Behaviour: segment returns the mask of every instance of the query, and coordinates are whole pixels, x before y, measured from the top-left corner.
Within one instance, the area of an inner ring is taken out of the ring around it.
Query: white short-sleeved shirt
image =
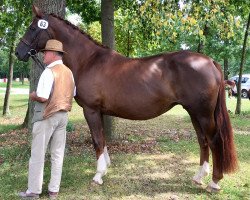
[[[63,64],[62,60],[57,60],[48,65],[41,75],[39,80],[37,90],[36,92],[38,97],[43,97],[41,98],[49,99],[50,94],[52,90],[52,88],[54,81],[54,77],[51,69],[50,68],[54,66],[59,64]],[[74,97],[76,93],[76,89],[74,89]],[[73,75],[72,73],[72,77],[73,79]],[[74,79],[73,80],[74,82]]]

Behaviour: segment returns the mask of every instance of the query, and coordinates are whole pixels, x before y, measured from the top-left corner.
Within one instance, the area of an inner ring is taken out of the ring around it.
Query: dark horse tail
[[[216,152],[217,162],[221,172],[226,173],[235,172],[238,167],[237,156],[235,147],[234,142],[234,138],[230,120],[226,105],[225,98],[225,92],[224,77],[220,66],[218,63],[214,62],[214,64],[221,74],[221,80],[218,97],[216,106],[214,114],[216,126],[216,134],[213,140],[213,145]]]

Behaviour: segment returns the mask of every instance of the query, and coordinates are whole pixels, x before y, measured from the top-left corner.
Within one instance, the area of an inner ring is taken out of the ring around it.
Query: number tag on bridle
[[[38,22],[38,27],[42,29],[47,29],[49,24],[46,20],[40,19]]]

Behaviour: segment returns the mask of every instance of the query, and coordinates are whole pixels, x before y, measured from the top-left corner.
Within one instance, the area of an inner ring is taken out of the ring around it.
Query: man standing
[[[71,110],[75,86],[72,72],[62,63],[62,57],[65,52],[63,50],[63,46],[61,42],[57,40],[48,40],[44,50],[44,63],[48,65],[41,75],[38,83],[37,92],[33,91],[30,95],[31,100],[36,102],[34,116],[32,120],[33,124],[32,137],[31,156],[29,162],[28,189],[24,192],[19,193],[19,197],[27,199],[37,199],[42,192],[43,175],[45,154],[47,149],[48,144],[49,144],[51,156],[51,178],[48,186],[49,196],[51,199],[55,199],[58,195],[61,179],[62,169],[66,139],[66,127],[68,120],[67,112]]]

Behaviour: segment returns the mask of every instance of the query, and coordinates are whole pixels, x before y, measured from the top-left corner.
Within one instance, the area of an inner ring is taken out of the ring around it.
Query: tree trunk
[[[224,79],[227,80],[228,80],[228,73],[229,75],[228,68],[228,58],[226,55],[224,58]]]
[[[39,79],[42,72],[42,71],[40,67],[36,65],[36,64],[33,60],[32,65],[32,66],[30,70],[30,94],[32,91],[36,91]],[[34,110],[35,102],[29,99],[28,108],[26,115],[27,118],[28,116],[28,119],[25,119],[22,125],[23,127],[27,127],[29,130],[30,131],[32,130],[32,126],[31,122],[34,112]],[[39,55],[38,56],[41,60],[41,56]]]
[[[111,48],[111,49],[115,49],[115,45],[114,26],[114,14],[113,1],[111,0],[102,0],[101,3],[101,21],[102,39],[102,43],[107,46]],[[104,119],[104,128],[105,134],[107,141],[111,141],[113,137],[114,122],[114,118],[110,116],[106,116],[105,114]]]
[[[65,17],[65,14],[66,0],[34,0],[33,3],[36,6],[43,11],[48,14],[53,13],[63,18]],[[30,92],[35,91],[36,91],[39,79],[42,72],[42,71],[38,65],[34,62],[33,61],[32,66],[30,73]],[[26,116],[28,119],[25,118],[24,122],[23,123],[23,127],[28,127],[31,132],[32,126],[31,122],[34,112],[34,102],[29,100],[29,104]],[[41,59],[40,55],[39,58]],[[28,120],[28,124],[27,122]]]
[[[114,16],[113,1],[111,0],[102,0],[101,3],[101,23],[102,39],[102,43],[112,49],[115,49],[115,45],[114,26]]]
[[[7,83],[5,96],[4,100],[3,111],[3,116],[5,116],[9,114],[10,114],[9,104],[9,100],[10,92],[12,84],[13,74],[14,57],[14,39],[13,41],[10,48],[9,57],[9,64],[8,79]]]
[[[228,78],[229,74],[229,63],[228,65],[229,61],[228,56],[229,58],[228,53],[228,51],[226,51],[224,55],[224,79],[227,80],[228,80],[229,76]],[[225,48],[227,48],[229,44],[229,42],[227,39],[223,42],[225,43]]]
[[[45,12],[43,13],[49,14],[53,13],[63,18],[65,17],[65,14],[66,0],[34,0],[33,4],[39,8]]]
[[[235,114],[240,114],[241,112],[241,82],[242,78],[243,68],[245,62],[246,52],[246,48],[248,35],[250,23],[250,13],[249,13],[246,29],[244,39],[242,53],[240,68],[239,74],[239,78],[237,86],[237,102],[236,107]]]
[[[22,124],[22,128],[27,128],[29,125],[29,109],[31,100],[28,104],[28,107],[24,121]]]
[[[201,38],[198,45],[197,53],[198,52],[199,53],[203,53],[205,45],[203,40],[202,42]],[[209,29],[206,23],[203,31],[204,35],[205,38],[208,34],[208,31]]]
[[[129,57],[130,55],[130,43],[131,45],[130,36],[130,31],[128,27],[127,34],[127,51],[126,56]]]

